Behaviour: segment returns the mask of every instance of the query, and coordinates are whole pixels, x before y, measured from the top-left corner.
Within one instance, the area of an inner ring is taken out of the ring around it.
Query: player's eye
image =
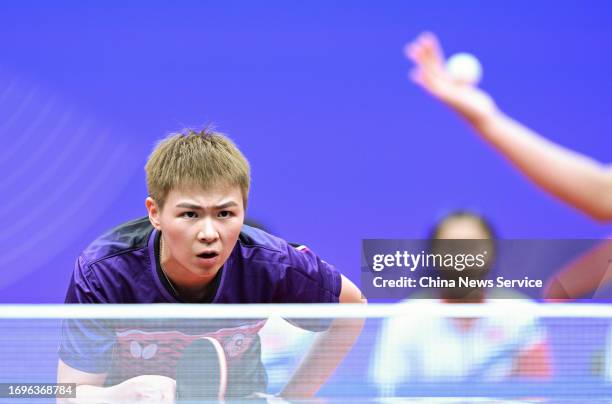
[[[224,210],[219,212],[218,215],[219,218],[228,218],[232,216],[234,214],[230,211]]]
[[[196,212],[191,211],[182,212],[180,216],[184,218],[196,218],[197,216]]]

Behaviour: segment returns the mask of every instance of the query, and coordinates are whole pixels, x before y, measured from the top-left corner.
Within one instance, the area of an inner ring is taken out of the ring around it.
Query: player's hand
[[[488,117],[496,112],[496,105],[490,96],[473,85],[455,79],[446,71],[445,60],[441,47],[435,35],[427,32],[421,34],[417,39],[405,46],[404,51],[406,56],[415,63],[415,67],[411,72],[410,76],[413,81],[435,97],[439,99],[470,121],[477,122]]]
[[[141,375],[127,380],[115,386],[109,387],[110,393],[110,397],[113,402],[138,402],[161,403],[171,404],[175,402],[176,388],[176,383],[174,379],[165,376],[157,375]]]

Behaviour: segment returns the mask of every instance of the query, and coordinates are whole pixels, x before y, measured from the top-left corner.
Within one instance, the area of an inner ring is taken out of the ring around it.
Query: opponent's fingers
[[[425,56],[425,51],[421,45],[417,44],[412,44],[407,47],[407,54],[410,60],[412,60],[415,65],[415,68],[418,69],[431,71],[435,71],[440,70],[436,66],[431,63]]]
[[[426,36],[422,33],[413,40],[408,43],[404,46],[404,52],[406,56],[416,62],[421,61],[425,51],[425,47],[427,42],[425,40]]]
[[[416,41],[406,44],[404,48],[404,53],[406,57],[410,60],[416,65],[422,67],[424,62],[423,57],[424,50],[421,44]]]
[[[421,35],[420,43],[422,48],[422,55],[423,63],[427,65],[431,69],[444,70],[444,66],[445,62],[442,50],[437,39],[435,35],[431,33],[425,33]]]
[[[414,62],[417,67],[430,72],[430,73],[443,76],[445,72],[444,60],[441,55],[441,51],[433,34],[423,33],[414,41],[408,44],[404,47],[404,51],[407,57]]]
[[[442,48],[438,39],[436,35],[430,32],[426,32],[421,35],[421,42],[426,49],[427,49],[428,55],[440,61],[444,61],[444,56]]]
[[[403,50],[403,52],[406,58],[415,62],[417,61],[417,55],[418,47],[416,43],[414,42],[410,42],[406,44],[405,43]]]

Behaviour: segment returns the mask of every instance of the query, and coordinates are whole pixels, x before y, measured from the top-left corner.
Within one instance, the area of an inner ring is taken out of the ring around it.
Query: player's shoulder
[[[266,261],[278,263],[287,263],[293,261],[304,252],[309,251],[307,247],[301,244],[289,242],[279,237],[273,235],[261,229],[244,224],[239,237],[238,243],[244,258],[251,261]]]
[[[269,233],[261,229],[244,224],[241,230],[238,241],[240,248],[249,255],[260,255],[264,256],[268,255],[277,256],[284,253],[287,247],[288,243],[284,240]]]
[[[84,249],[79,258],[82,265],[91,265],[108,259],[126,254],[132,254],[147,249],[148,241],[153,228],[147,217],[132,220],[119,225],[104,233],[93,241]]]

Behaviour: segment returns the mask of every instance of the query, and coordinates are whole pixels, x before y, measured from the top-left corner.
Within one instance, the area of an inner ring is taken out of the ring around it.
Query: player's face
[[[438,236],[439,239],[454,239],[458,240],[467,239],[488,239],[489,235],[480,222],[470,217],[457,217],[446,220],[439,231]]]
[[[438,238],[445,240],[460,240],[455,244],[447,244],[445,248],[456,248],[460,250],[454,253],[469,254],[475,255],[483,253],[483,250],[487,252],[486,260],[487,264],[486,268],[488,269],[495,258],[495,247],[490,234],[481,222],[471,217],[456,217],[445,220],[438,232]],[[481,268],[476,271],[481,274],[485,273],[485,268]],[[474,240],[468,242],[467,240]]]
[[[242,194],[238,186],[221,186],[206,190],[199,187],[190,187],[172,190],[168,195],[163,209],[152,214],[149,208],[151,221],[162,233],[162,264],[167,274],[181,287],[204,285],[212,280],[232,252],[240,233],[244,218],[244,210]]]

